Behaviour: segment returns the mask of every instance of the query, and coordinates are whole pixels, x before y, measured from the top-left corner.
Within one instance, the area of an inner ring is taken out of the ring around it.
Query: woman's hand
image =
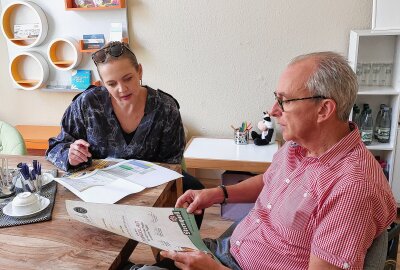
[[[186,191],[183,195],[179,197],[176,203],[175,207],[180,208],[187,208],[187,213],[201,214],[203,209],[207,208],[211,206],[215,203],[219,203],[223,201],[224,197],[223,192],[220,188],[210,188],[212,189],[194,190],[190,190]]]
[[[187,270],[219,270],[228,269],[213,259],[210,255],[200,251],[188,252],[161,251],[160,255],[167,258],[171,259],[175,261],[175,265],[180,269]]]
[[[70,165],[75,166],[88,161],[88,158],[92,156],[90,152],[89,153],[89,148],[90,144],[84,140],[80,139],[78,140],[77,140],[73,143],[70,146],[68,154],[68,160],[70,164]]]

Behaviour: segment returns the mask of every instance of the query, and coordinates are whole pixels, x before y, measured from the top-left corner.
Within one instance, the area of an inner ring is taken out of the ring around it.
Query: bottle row
[[[360,86],[392,86],[392,75],[393,63],[358,63],[356,71],[357,79]]]
[[[356,104],[353,107],[353,114],[352,121],[357,124],[359,128],[362,141],[365,143],[363,144],[370,145],[374,139],[375,140],[381,143],[387,143],[390,141],[391,125],[391,109],[388,105],[384,104],[380,104],[380,109],[376,116],[375,121],[373,120],[372,111],[368,103],[364,103],[362,111],[360,109]]]

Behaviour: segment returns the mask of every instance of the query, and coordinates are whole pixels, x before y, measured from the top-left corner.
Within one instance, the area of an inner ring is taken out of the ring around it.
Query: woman
[[[135,55],[125,43],[117,42],[110,42],[106,46],[94,53],[92,57],[102,82],[102,86],[89,88],[75,98],[64,114],[62,121],[62,129],[58,137],[49,139],[49,148],[46,153],[47,159],[61,169],[67,171],[81,168],[90,165],[92,158],[100,159],[109,157],[127,159],[137,159],[155,162],[174,163],[181,163],[185,144],[184,132],[178,102],[171,96],[163,92],[141,84],[143,71],[142,67],[138,62]],[[185,174],[183,182],[183,190],[204,188],[198,180]]]

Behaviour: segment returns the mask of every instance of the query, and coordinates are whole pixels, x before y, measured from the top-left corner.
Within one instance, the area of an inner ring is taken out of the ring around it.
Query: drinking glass
[[[372,63],[371,68],[371,78],[370,85],[375,86],[379,86],[380,84],[380,76],[381,64],[379,63]]]
[[[391,63],[387,63],[389,64],[384,64],[385,66],[385,85],[387,86],[391,86],[392,84],[392,74],[393,64]]]
[[[370,85],[371,68],[371,64],[369,63],[365,63],[361,65],[363,70],[361,80],[361,85],[368,86],[366,85]]]
[[[9,169],[8,168],[8,160],[5,158],[1,158],[0,161],[0,198],[3,198],[12,196],[15,192],[15,187],[13,184],[12,179],[13,179]]]
[[[356,72],[357,80],[360,86],[361,84],[362,86],[362,82],[361,80],[363,72],[363,66],[362,66],[363,64],[362,63],[358,63],[357,65]]]

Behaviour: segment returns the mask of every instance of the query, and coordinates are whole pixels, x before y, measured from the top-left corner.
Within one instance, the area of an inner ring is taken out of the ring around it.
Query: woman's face
[[[139,93],[141,88],[140,81],[142,77],[142,68],[140,64],[137,70],[135,68],[132,64],[129,59],[125,58],[121,58],[114,61],[99,65],[98,70],[101,77],[104,85],[107,89],[112,97],[119,103],[128,103],[132,102]]]

